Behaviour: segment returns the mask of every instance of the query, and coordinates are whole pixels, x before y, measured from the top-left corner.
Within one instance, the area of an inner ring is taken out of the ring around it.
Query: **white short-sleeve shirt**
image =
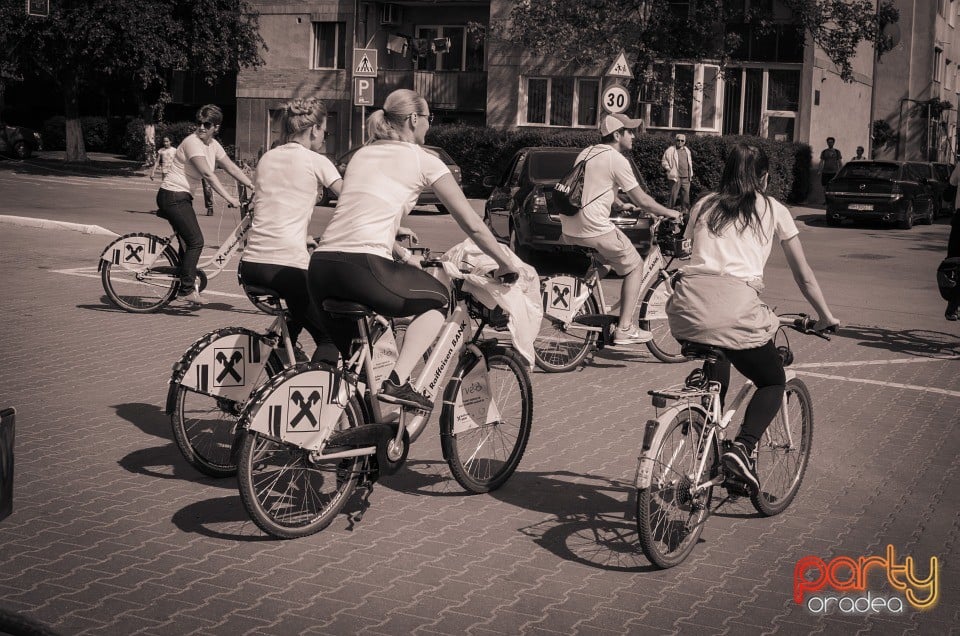
[[[326,157],[313,151],[298,143],[292,142],[274,148],[263,155],[257,165],[255,185],[254,214],[247,245],[243,254],[242,261],[288,266],[306,270],[309,264],[309,253],[307,249],[308,227],[321,187],[328,187],[341,178],[333,163]]]
[[[213,139],[208,146],[201,139],[194,134],[190,134],[178,146],[161,184],[161,188],[171,191],[188,193],[193,194],[200,187],[202,176],[190,160],[194,157],[204,157],[212,170],[216,168],[216,161],[226,159],[226,154],[223,148],[217,140]]]
[[[575,163],[588,159],[585,166],[583,191],[581,202],[586,205],[575,216],[561,216],[562,232],[566,236],[585,238],[599,236],[616,229],[609,217],[617,188],[628,191],[639,185],[628,160],[623,154],[613,149],[606,143],[585,148],[578,156]]]
[[[359,149],[348,164],[341,193],[333,217],[324,231],[317,250],[365,253],[391,258],[395,237],[403,219],[413,208],[421,192],[450,171],[439,157],[416,144],[401,141],[379,140]]]
[[[761,231],[757,233],[748,228],[738,233],[736,227],[739,221],[728,224],[720,236],[713,235],[707,225],[706,218],[700,218],[702,213],[707,213],[716,195],[709,195],[697,202],[691,211],[690,218],[684,235],[692,240],[692,254],[689,263],[681,269],[686,273],[703,273],[732,276],[750,281],[762,280],[764,267],[770,255],[774,239],[786,240],[800,233],[787,207],[771,197],[757,197],[756,208],[759,215]]]

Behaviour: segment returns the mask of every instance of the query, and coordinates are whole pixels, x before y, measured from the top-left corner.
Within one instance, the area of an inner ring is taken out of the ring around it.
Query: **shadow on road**
[[[107,160],[92,159],[86,162],[68,162],[63,160],[34,157],[26,160],[0,158],[0,170],[12,171],[20,174],[39,175],[52,178],[81,176],[93,178],[112,177],[143,177],[146,173],[140,162],[119,159]]]
[[[231,496],[203,500],[188,505],[175,513],[171,521],[184,532],[198,534],[217,539],[223,539],[231,541],[270,541],[276,539],[262,533],[250,519],[242,505],[238,493]]]
[[[920,329],[902,330],[892,330],[874,326],[848,325],[839,330],[835,337],[857,340],[857,346],[878,349],[920,357],[947,357],[960,355],[960,339],[957,335],[936,331]]]

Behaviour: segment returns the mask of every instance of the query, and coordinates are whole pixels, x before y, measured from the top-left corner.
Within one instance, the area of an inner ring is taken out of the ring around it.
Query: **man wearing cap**
[[[612,344],[617,345],[641,343],[651,340],[652,334],[632,323],[640,290],[643,260],[631,242],[610,220],[611,208],[615,202],[618,188],[623,191],[632,203],[623,204],[625,209],[639,208],[649,213],[674,218],[679,216],[676,212],[662,206],[640,188],[629,161],[623,153],[632,149],[637,129],[643,122],[639,119],[630,119],[620,113],[601,116],[600,125],[601,143],[584,149],[577,157],[576,162],[586,161],[582,198],[586,202],[577,214],[570,216],[560,216],[564,243],[594,249],[603,262],[623,277],[619,323]]]
[[[675,136],[675,145],[667,147],[662,158],[662,166],[667,174],[667,179],[671,185],[669,204],[671,208],[675,207],[679,193],[681,210],[688,211],[690,207],[690,185],[692,177],[692,155],[686,144],[686,136],[681,133]]]

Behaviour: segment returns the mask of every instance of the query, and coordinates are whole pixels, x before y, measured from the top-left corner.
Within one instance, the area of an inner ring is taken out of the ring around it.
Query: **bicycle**
[[[153,313],[169,305],[177,295],[180,287],[179,271],[181,259],[180,250],[174,247],[173,240],[177,237],[176,233],[163,237],[148,233],[136,232],[119,237],[110,243],[101,253],[98,264],[102,285],[110,302],[131,313]],[[241,193],[240,222],[215,254],[198,263],[197,276],[198,290],[203,292],[209,280],[220,274],[235,255],[243,251],[252,220],[251,202],[243,189]]]
[[[618,312],[620,301],[609,307],[605,299],[601,281],[607,270],[593,250],[588,250],[590,265],[583,276],[560,274],[544,277],[541,281],[544,315],[539,335],[534,344],[536,365],[545,372],[566,372],[580,365],[594,349],[601,350],[612,341],[612,330],[620,318],[612,312]],[[645,345],[658,360],[669,363],[684,361],[679,344],[672,337],[666,322],[665,304],[672,294],[676,269],[670,269],[674,260],[688,258],[691,251],[691,242],[677,233],[678,225],[674,222],[662,224],[663,217],[655,217],[651,226],[651,248],[644,262],[637,311],[637,320],[640,328],[653,332],[654,337]]]
[[[812,398],[806,386],[791,369],[786,369],[786,389],[780,411],[756,447],[757,469],[761,485],[759,492],[751,493],[746,485],[726,474],[721,462],[722,452],[733,442],[724,437],[734,415],[752,395],[756,387],[748,380],[724,413],[720,403],[720,383],[706,379],[706,365],[717,361],[724,354],[714,347],[685,342],[682,348],[684,358],[705,360],[704,367],[693,371],[682,385],[648,392],[658,413],[658,417],[647,421],[635,478],[637,493],[636,521],[642,550],[651,562],[661,568],[673,567],[684,561],[696,544],[710,510],[714,486],[724,486],[730,497],[749,496],[754,507],[763,516],[776,516],[788,507],[798,492],[809,461],[814,427]],[[803,314],[781,315],[780,333],[786,338],[785,326],[830,340],[826,333],[812,330],[816,320]],[[777,347],[785,368],[794,361],[788,338],[786,345]]]
[[[410,445],[422,434],[431,412],[403,408],[398,421],[386,422],[382,416],[367,320],[374,314],[367,306],[330,298],[323,303],[324,310],[357,320],[360,335],[349,358],[336,367],[322,362],[303,363],[286,370],[255,391],[239,417],[243,436],[239,453],[238,485],[243,505],[260,530],[281,539],[312,535],[330,524],[358,487],[366,488],[360,510],[366,509],[373,484],[381,474],[392,474],[404,464]],[[506,330],[507,317],[500,308],[488,309],[462,288],[462,282],[445,277],[438,258],[425,257],[422,264],[450,285],[454,303],[413,385],[434,400],[442,394],[440,431],[442,452],[456,481],[469,493],[485,493],[502,486],[518,467],[531,432],[533,403],[532,390],[525,363],[514,350],[491,339],[480,339],[484,327]]]
[[[209,332],[193,343],[173,366],[168,388],[165,411],[170,417],[175,442],[182,455],[191,466],[208,476],[220,478],[236,475],[237,420],[253,389],[297,363],[309,361],[301,346],[293,344],[287,325],[288,311],[278,293],[273,290],[244,283],[241,279],[240,283],[248,297],[255,300],[258,307],[272,306],[275,319],[263,333],[242,327],[226,327]],[[381,383],[389,374],[397,357],[397,335],[401,340],[409,319],[390,320],[377,316],[370,327],[374,342],[373,355],[375,376]]]

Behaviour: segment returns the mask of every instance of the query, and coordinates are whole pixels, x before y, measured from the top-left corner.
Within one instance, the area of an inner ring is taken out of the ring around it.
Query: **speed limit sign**
[[[603,109],[612,114],[622,113],[627,110],[630,105],[630,99],[628,91],[622,86],[618,85],[613,85],[604,90],[601,101]]]

